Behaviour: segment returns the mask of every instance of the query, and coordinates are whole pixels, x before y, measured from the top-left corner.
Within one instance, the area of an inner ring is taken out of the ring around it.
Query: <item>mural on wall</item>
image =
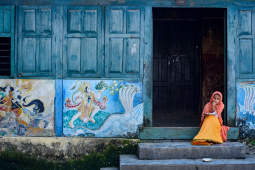
[[[142,82],[132,82],[116,80],[63,80],[63,98],[64,96],[63,105],[63,121],[64,135],[67,136],[96,137],[138,137],[138,132],[139,126],[141,126],[143,122],[143,110],[142,87]]]
[[[247,137],[255,137],[255,82],[245,82],[241,83],[238,83],[237,86],[237,105],[236,126],[239,127],[240,127],[240,137],[246,138]]]
[[[17,79],[0,79],[0,135],[3,136],[50,136],[54,135],[54,109],[55,87],[55,80],[39,80]]]

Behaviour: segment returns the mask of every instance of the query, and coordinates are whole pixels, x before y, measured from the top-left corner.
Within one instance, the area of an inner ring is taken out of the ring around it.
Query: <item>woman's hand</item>
[[[212,110],[214,113],[216,104],[215,100],[212,104]]]

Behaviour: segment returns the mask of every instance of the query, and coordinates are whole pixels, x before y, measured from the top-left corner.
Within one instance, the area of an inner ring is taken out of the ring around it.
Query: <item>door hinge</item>
[[[143,70],[144,75],[145,73],[146,62],[144,62],[143,67],[144,65]]]

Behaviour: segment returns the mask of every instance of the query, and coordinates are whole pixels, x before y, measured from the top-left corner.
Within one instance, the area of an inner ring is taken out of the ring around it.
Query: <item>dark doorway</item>
[[[197,127],[200,123],[200,118],[203,107],[209,100],[211,94],[215,91],[219,91],[224,92],[224,9],[182,9],[160,8],[154,8],[153,11],[153,127]],[[216,56],[214,53],[218,50]],[[212,67],[216,69],[209,69]]]

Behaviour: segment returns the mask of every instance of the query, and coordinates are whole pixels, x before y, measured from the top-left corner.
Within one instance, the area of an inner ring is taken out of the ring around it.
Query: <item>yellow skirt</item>
[[[216,117],[212,115],[209,115],[205,117],[203,124],[199,132],[194,138],[191,143],[193,144],[191,145],[210,145],[214,143],[223,143],[223,141],[221,135],[221,126],[219,121]]]

